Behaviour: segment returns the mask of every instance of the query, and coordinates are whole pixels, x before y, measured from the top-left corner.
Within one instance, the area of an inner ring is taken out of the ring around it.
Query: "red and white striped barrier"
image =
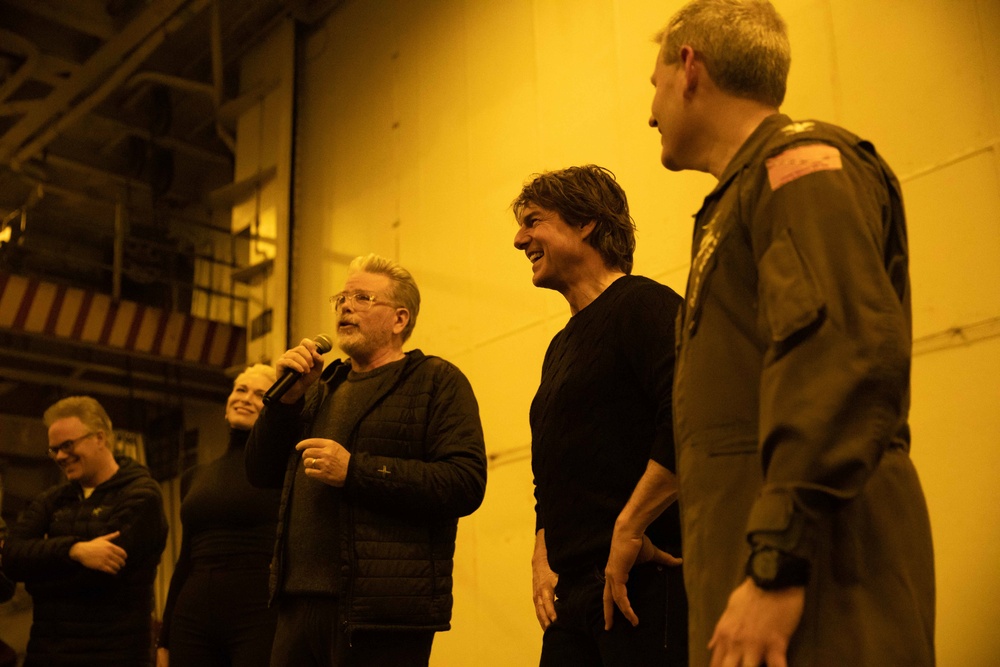
[[[246,355],[246,333],[245,328],[142,305],[131,301],[114,302],[108,295],[0,272],[0,328],[29,333],[35,333],[215,367],[227,368],[244,362]]]

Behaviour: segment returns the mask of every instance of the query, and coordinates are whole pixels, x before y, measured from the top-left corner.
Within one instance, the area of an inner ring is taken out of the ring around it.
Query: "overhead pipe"
[[[205,95],[211,99],[216,113],[220,110],[224,96],[224,68],[222,55],[221,20],[218,0],[211,0],[210,46],[213,84],[207,84],[190,79],[156,72],[143,72],[133,75],[126,84],[129,89],[143,83],[154,83],[177,89]],[[235,138],[228,132],[220,121],[216,119],[215,126],[216,134],[232,153],[235,154]]]
[[[158,72],[148,71],[135,74],[126,82],[126,87],[131,88],[143,83],[149,83],[160,84],[172,88],[189,91],[208,96],[215,101],[215,88],[211,85],[190,79]]]
[[[114,126],[117,135],[102,147],[102,152],[108,152],[125,138],[129,136],[135,136],[177,153],[205,161],[226,166],[231,166],[231,157],[222,153],[211,151],[175,138],[167,136],[151,136],[148,129],[126,124],[119,119],[102,116],[94,116],[100,121]]]
[[[40,49],[31,41],[9,30],[0,29],[0,45],[7,51],[24,56],[25,60],[19,68],[0,85],[0,103],[7,99],[37,68],[41,55]]]
[[[0,104],[0,117],[29,114],[39,107],[40,103],[36,100],[17,100]]]
[[[56,85],[51,93],[39,101],[37,111],[22,118],[0,137],[0,162],[7,164],[18,150],[62,115],[71,110],[75,100],[100,84],[115,68],[120,66],[124,58],[182,10],[192,0],[155,0],[117,34],[100,47],[86,62],[79,66],[70,78]]]
[[[117,88],[164,42],[169,35],[178,30],[208,5],[209,0],[196,0],[183,10],[175,15],[153,33],[123,61],[113,73],[91,94],[70,110],[38,137],[17,151],[11,160],[11,167],[18,171],[21,164],[32,158],[69,127],[103,101]]]
[[[219,0],[213,0],[211,11],[211,35],[210,40],[212,65],[214,98],[216,115],[221,107],[224,94],[224,71],[222,53],[221,22],[219,4]],[[229,149],[232,154],[236,154],[236,145],[235,138],[229,134],[217,116],[214,123],[217,136]]]
[[[217,113],[217,118],[222,124],[221,128],[217,128],[217,132],[222,131],[227,136],[231,136],[226,129],[228,117],[242,112],[233,110],[258,103],[257,101],[279,85],[280,79],[259,84],[248,91],[243,92],[237,97],[222,104]],[[240,41],[229,54],[229,61],[234,62],[238,60],[253,47],[260,42],[263,37],[272,33],[275,28],[288,18],[288,13],[284,12],[277,15],[257,30],[249,37]],[[204,122],[196,126],[192,134],[202,131],[208,126],[210,122]],[[221,63],[225,62],[222,57],[220,37],[219,42],[220,46],[216,57]],[[344,0],[325,0],[333,3],[333,9]],[[225,96],[221,94],[222,82],[222,76],[216,78],[220,81],[220,99]],[[255,98],[254,102],[247,104],[243,98]],[[295,7],[289,7],[290,11],[295,14]]]
[[[54,167],[71,170],[90,176],[96,177],[103,180],[109,180],[128,187],[148,191],[152,188],[149,183],[136,179],[89,165],[78,161],[49,153],[44,159],[44,163]]]

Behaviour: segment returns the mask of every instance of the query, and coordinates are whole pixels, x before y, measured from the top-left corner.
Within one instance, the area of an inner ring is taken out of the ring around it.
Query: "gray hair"
[[[409,312],[409,320],[402,333],[404,343],[409,338],[415,326],[420,304],[420,297],[419,290],[410,272],[394,261],[374,254],[356,257],[350,264],[347,273],[365,272],[387,276],[392,282],[391,297]]]
[[[678,63],[681,48],[687,44],[701,57],[713,82],[726,93],[777,107],[783,102],[791,59],[786,24],[769,0],[692,0],[677,11],[656,38],[662,47],[662,57],[666,64]]]

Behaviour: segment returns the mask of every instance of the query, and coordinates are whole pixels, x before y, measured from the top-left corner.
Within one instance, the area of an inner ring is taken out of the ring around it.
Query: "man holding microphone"
[[[485,494],[486,456],[477,402],[467,379],[455,366],[440,358],[402,349],[414,326],[419,308],[419,291],[410,273],[392,261],[371,254],[352,261],[344,290],[330,298],[337,325],[336,342],[349,359],[332,362],[324,371],[321,354],[330,348],[307,338],[281,356],[276,364],[279,374],[296,374],[299,378],[281,393],[272,391],[247,445],[247,473],[252,485],[283,488],[270,595],[278,609],[278,627],[272,651],[272,666],[427,665],[435,632],[450,629],[453,558],[458,518],[476,511]]]

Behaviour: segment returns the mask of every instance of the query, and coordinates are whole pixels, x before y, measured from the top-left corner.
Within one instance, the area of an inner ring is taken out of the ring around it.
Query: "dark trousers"
[[[355,631],[349,636],[345,633],[340,620],[340,611],[337,598],[285,595],[278,602],[278,626],[271,655],[271,667],[428,667],[434,635],[434,631]]]
[[[631,572],[627,586],[630,603],[640,622],[634,628],[616,607],[612,630],[604,631],[603,606],[604,575],[602,571],[596,571],[575,577],[561,575],[557,584],[555,606],[557,618],[544,633],[540,667],[687,667],[687,608],[681,568],[669,568],[652,564],[636,566]]]
[[[276,612],[268,607],[267,570],[196,569],[191,573],[178,597],[172,617],[169,645],[170,664],[179,667],[268,667],[277,616]]]

